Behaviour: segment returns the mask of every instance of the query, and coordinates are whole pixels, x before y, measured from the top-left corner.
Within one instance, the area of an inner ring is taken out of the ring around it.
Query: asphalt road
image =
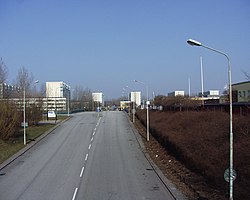
[[[5,168],[1,170],[0,183],[0,200],[87,200],[147,200],[151,199],[158,200],[168,200],[174,199],[163,184],[142,152],[137,140],[128,121],[125,113],[117,111],[113,112],[103,112],[99,115],[94,112],[88,112],[77,114],[63,124],[29,150]]]

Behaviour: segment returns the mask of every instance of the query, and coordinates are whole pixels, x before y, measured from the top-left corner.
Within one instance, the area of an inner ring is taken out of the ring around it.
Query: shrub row
[[[23,120],[23,113],[22,108],[19,107],[14,103],[10,101],[0,101],[0,139],[6,140],[10,140],[9,139],[17,136],[21,127],[21,123]],[[42,117],[42,113],[40,107],[36,105],[32,105],[27,108],[26,109],[26,123],[27,121],[29,125],[37,125],[39,121],[40,121]]]
[[[164,148],[182,162],[187,167],[194,172],[204,176],[209,184],[214,186],[224,193],[228,195],[229,186],[224,179],[224,171],[229,167],[229,117],[227,113],[221,112],[197,112],[193,111],[185,112],[170,112],[150,111],[150,132]],[[235,195],[236,199],[250,199],[248,189],[250,185],[250,118],[242,116],[234,116],[234,169],[237,171],[238,177],[234,185]],[[146,110],[139,110],[137,114],[137,116],[145,126]]]

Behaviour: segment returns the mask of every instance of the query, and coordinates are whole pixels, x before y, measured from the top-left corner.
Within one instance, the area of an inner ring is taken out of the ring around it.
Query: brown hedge
[[[228,113],[222,112],[198,112],[194,111],[176,112],[170,112],[150,111],[150,132],[158,141],[166,149],[190,169],[195,172],[205,177],[207,181],[210,185],[214,186],[226,194],[228,193],[229,184],[224,180],[224,171],[229,167],[229,117]],[[234,169],[236,169],[238,177],[234,183],[234,193],[235,199],[250,199],[248,191],[250,187],[250,118],[245,116],[234,116],[233,123],[234,131]],[[138,110],[137,115],[141,121],[145,124],[146,112],[145,110]]]

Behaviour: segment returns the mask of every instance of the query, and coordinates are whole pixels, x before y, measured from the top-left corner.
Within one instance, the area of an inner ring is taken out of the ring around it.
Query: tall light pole
[[[127,85],[126,88],[123,88],[124,93],[125,92],[127,92],[127,99],[128,103],[127,104],[129,103],[129,107],[128,109],[129,117],[131,115],[130,112],[131,114],[130,110],[131,110],[129,96],[129,91],[128,91],[125,89],[129,87]]]
[[[23,127],[24,125],[23,133],[23,142],[25,146],[26,144],[26,104],[25,100],[26,102],[25,95],[26,95],[25,92],[25,87],[24,85],[23,94]]]
[[[26,95],[25,86],[24,84],[23,93],[23,125],[24,129],[23,130],[23,142],[25,146],[26,144]],[[37,84],[35,83],[39,83],[39,80],[36,80],[34,83]]]
[[[149,99],[148,90],[148,86],[144,83],[140,81],[136,80],[133,80],[136,82],[142,84],[146,86],[147,98],[146,106],[147,112],[147,120],[146,118],[147,122],[147,141],[149,141],[150,140],[149,135]]]
[[[190,45],[193,46],[198,46],[203,47],[210,50],[220,54],[226,57],[228,62],[228,70],[229,88],[229,95],[230,113],[230,137],[229,141],[230,145],[229,152],[230,150],[229,167],[229,183],[230,187],[229,194],[229,199],[232,200],[233,200],[233,177],[234,179],[233,170],[233,133],[232,114],[232,89],[231,70],[231,65],[229,57],[226,53],[223,52],[210,47],[206,46],[199,42],[192,39],[190,39],[186,42]]]

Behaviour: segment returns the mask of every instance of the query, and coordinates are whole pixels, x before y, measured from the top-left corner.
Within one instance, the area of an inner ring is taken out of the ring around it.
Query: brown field
[[[190,171],[202,177],[206,183],[206,187],[210,187],[222,196],[216,199],[223,197],[228,200],[229,184],[224,179],[224,172],[229,166],[229,113],[213,111],[205,112],[188,111],[182,112],[170,112],[150,111],[150,132],[161,145],[163,150],[165,150],[174,157]],[[234,145],[234,168],[237,172],[237,178],[234,182],[234,199],[250,199],[249,189],[250,187],[250,117],[234,115],[233,118]],[[138,110],[137,115],[141,122],[145,125],[146,111],[144,110]],[[214,199],[214,197],[207,196],[206,199]]]

